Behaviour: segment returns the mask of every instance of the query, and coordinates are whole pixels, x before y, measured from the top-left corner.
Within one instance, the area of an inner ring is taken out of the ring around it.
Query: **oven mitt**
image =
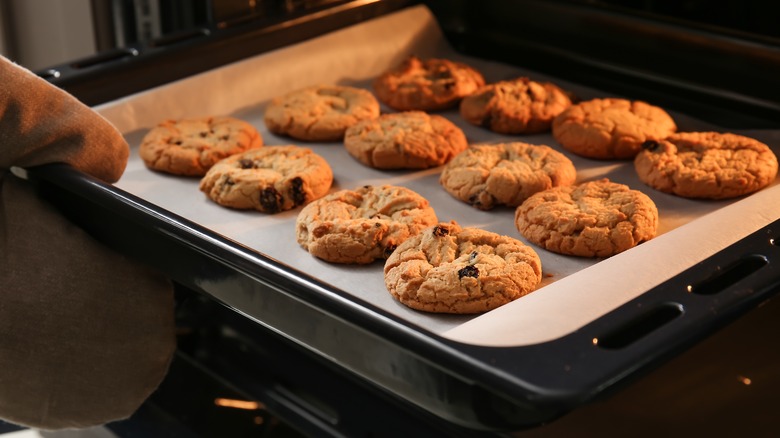
[[[30,183],[10,172],[11,167],[25,168],[60,161],[107,182],[115,182],[125,169],[129,152],[128,144],[111,124],[75,98],[6,59],[0,58],[0,233],[0,419],[20,425],[46,430],[94,426],[129,417],[158,386],[168,369],[175,346],[172,283],[158,273],[107,248],[62,216],[54,207],[38,198]]]

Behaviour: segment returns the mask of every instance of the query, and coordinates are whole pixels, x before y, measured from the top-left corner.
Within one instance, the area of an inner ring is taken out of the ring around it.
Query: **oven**
[[[373,280],[382,267],[350,268],[312,264],[309,255],[277,238],[295,218],[201,216],[198,202],[176,202],[184,186],[169,180],[150,180],[134,149],[127,173],[116,185],[107,185],[60,164],[31,170],[39,192],[100,241],[165,273],[176,284],[178,351],[165,382],[132,419],[106,426],[119,436],[241,436],[294,433],[312,436],[557,436],[608,430],[660,432],[676,423],[675,431],[756,431],[767,424],[780,382],[770,368],[777,362],[778,304],[772,298],[780,288],[780,188],[776,183],[752,195],[729,202],[659,202],[663,232],[653,240],[606,260],[543,262],[552,272],[541,290],[481,316],[451,317],[423,315],[393,306]],[[766,20],[776,7],[757,2],[680,3],[613,1],[450,1],[357,0],[308,2],[249,3],[254,7],[241,13],[205,14],[208,23],[104,51],[95,56],[44,69],[40,74],[96,109],[119,127],[134,148],[155,118],[191,115],[193,108],[248,118],[261,127],[262,107],[274,93],[318,80],[367,86],[383,68],[409,54],[458,57],[481,66],[493,80],[521,74],[555,79],[582,97],[612,95],[647,101],[671,111],[684,129],[736,132],[758,137],[780,154],[780,74],[780,36]],[[345,186],[370,181],[397,180],[437,199],[436,173],[366,174],[338,160],[335,179]],[[448,205],[442,209],[462,221],[504,229],[500,220]],[[587,175],[621,175],[627,163],[588,163]],[[476,126],[466,131],[469,140],[496,140]],[[663,222],[666,211],[681,219]],[[336,155],[335,145],[320,149]],[[553,141],[540,136],[528,142]]]

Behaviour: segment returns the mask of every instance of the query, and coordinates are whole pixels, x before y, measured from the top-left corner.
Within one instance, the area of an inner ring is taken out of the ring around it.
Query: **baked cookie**
[[[355,158],[367,166],[379,169],[423,169],[443,165],[468,146],[466,137],[461,129],[444,117],[419,111],[410,111],[382,115],[377,118],[360,122],[347,129],[344,140],[345,149]]]
[[[341,141],[347,128],[361,120],[377,117],[380,113],[379,103],[370,91],[354,87],[331,85],[318,85],[299,89],[273,99],[265,110],[264,118],[266,126],[272,133],[289,136],[300,140],[311,141]]]
[[[506,143],[473,145],[459,154],[445,166],[440,177],[440,182],[446,191],[455,197],[481,210],[488,210],[500,205],[516,207],[534,193],[554,187],[574,184],[576,177],[576,170],[572,162],[566,156],[546,145],[535,145],[519,142]]]
[[[690,198],[724,199],[736,197],[757,191],[774,181],[778,171],[778,159],[767,145],[751,138],[729,133],[705,132],[687,132],[674,134],[661,141],[648,141],[643,144],[643,149],[636,157],[634,163],[639,178],[649,186],[660,191]]]
[[[374,90],[379,100],[392,108],[400,111],[413,110],[432,111],[445,109],[455,106],[463,97],[472,93],[485,84],[482,74],[473,68],[463,63],[455,62],[445,59],[434,58],[423,60],[412,55],[399,65],[379,76],[373,83]]]
[[[342,190],[328,195],[304,207],[297,217],[296,224],[296,237],[299,244],[311,254],[321,259],[335,263],[343,263],[366,264],[380,258],[386,258],[404,240],[437,222],[435,212],[426,199],[412,190],[398,186],[384,185],[382,186],[364,186],[354,190]]]
[[[586,257],[607,257],[620,253],[656,236],[658,224],[658,211],[653,201],[646,195],[625,185],[602,179],[573,186],[559,187],[540,192],[530,197],[515,211],[515,224],[521,234],[533,244],[556,253]]]
[[[565,109],[573,104],[570,98],[560,87],[548,82],[539,82],[533,81],[526,77],[498,82],[484,86],[472,94],[463,98],[460,104],[460,114],[466,121],[502,134],[530,134],[543,132],[551,130],[552,120]]]
[[[267,213],[275,213],[291,209],[322,197],[329,191],[333,180],[333,173],[325,159],[306,148],[289,145],[287,146],[271,146],[251,150],[227,158],[214,165],[203,178],[200,183],[200,190],[215,202],[226,207],[241,209],[253,209]]]
[[[587,100],[571,106],[553,119],[552,132],[554,137],[562,146],[576,154],[589,158],[602,159],[633,159],[641,149],[641,145],[646,141],[663,139],[676,131],[677,127],[670,115],[660,108],[641,101],[632,101],[616,98]]]
[[[202,176],[217,162],[231,155],[262,146],[264,141],[254,126],[242,120],[229,117],[205,117],[199,118],[163,121],[145,135],[139,147],[139,154],[145,165],[151,169],[182,176]]]
[[[385,283],[387,290],[404,305],[418,310],[441,313],[470,314],[489,311],[523,296],[535,290],[541,280],[542,270],[541,261],[533,249],[516,239],[476,228],[462,228],[455,222],[437,224],[410,238],[400,245],[387,260],[384,267]]]

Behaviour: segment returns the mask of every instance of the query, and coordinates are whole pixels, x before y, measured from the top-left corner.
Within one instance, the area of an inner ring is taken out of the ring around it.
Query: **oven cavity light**
[[[239,409],[248,410],[257,410],[262,408],[261,403],[253,401],[232,399],[224,398],[216,398],[213,403],[217,406]]]
[[[592,344],[594,345],[598,345],[598,338],[593,338],[592,340]]]
[[[743,376],[737,376],[738,381],[746,386],[748,386],[752,384],[752,380],[750,378]]]
[[[693,288],[693,286],[691,285],[687,285],[686,288],[688,293],[692,292]]]

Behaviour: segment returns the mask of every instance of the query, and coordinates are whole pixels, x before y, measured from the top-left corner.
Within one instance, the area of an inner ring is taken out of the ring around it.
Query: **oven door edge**
[[[501,348],[459,344],[423,330],[289,268],[170,213],[61,163],[30,169],[29,174],[43,197],[64,211],[65,215],[106,245],[161,270],[174,281],[202,293],[379,388],[455,424],[475,429],[510,430],[534,426],[553,420],[580,405],[615,391],[767,300],[780,291],[780,277],[771,266],[780,263],[780,219],[571,334],[549,342],[529,346]],[[706,290],[703,294],[683,293],[691,284]]]

